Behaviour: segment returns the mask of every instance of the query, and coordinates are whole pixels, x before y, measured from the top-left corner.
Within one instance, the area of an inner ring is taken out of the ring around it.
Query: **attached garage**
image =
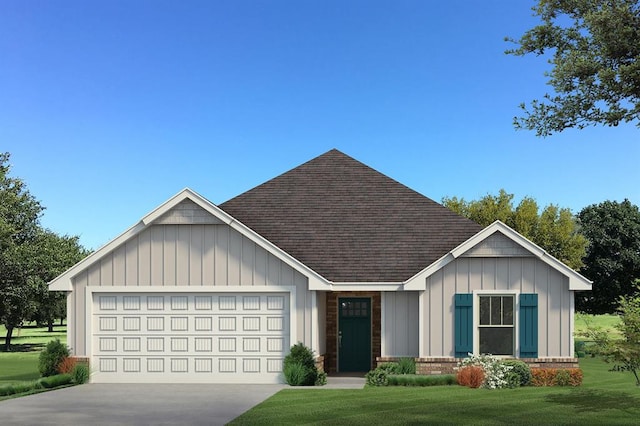
[[[92,338],[90,351],[94,382],[129,382],[278,383],[283,361],[290,345],[290,304],[289,293],[188,293],[182,292],[160,293],[143,293],[93,292],[91,322]]]

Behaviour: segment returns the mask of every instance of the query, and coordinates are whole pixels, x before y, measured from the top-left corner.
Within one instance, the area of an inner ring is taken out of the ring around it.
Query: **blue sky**
[[[61,234],[80,235],[82,244],[95,250],[186,186],[219,204],[334,147],[435,200],[451,195],[473,200],[503,188],[518,198],[531,195],[542,205],[552,203],[578,211],[589,204],[626,198],[640,204],[640,131],[634,125],[566,132],[544,139],[511,126],[519,104],[545,94],[544,58],[505,56],[505,35],[516,38],[536,22],[530,9],[534,2],[506,0],[468,1],[295,1],[183,1],[38,1],[6,0],[0,3],[0,151],[11,152],[12,174],[25,180],[30,190],[46,208],[41,224]]]

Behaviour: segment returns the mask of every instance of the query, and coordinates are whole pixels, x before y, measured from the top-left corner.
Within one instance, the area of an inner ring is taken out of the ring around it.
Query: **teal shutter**
[[[467,357],[469,353],[473,352],[473,294],[455,294],[455,320],[454,324],[455,330],[455,356],[458,358]]]
[[[538,294],[520,294],[520,322],[519,331],[520,353],[521,358],[538,358]]]

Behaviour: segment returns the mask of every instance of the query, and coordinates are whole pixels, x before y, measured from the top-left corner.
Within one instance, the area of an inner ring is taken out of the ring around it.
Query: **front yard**
[[[234,420],[233,425],[258,424],[476,424],[637,424],[640,417],[640,391],[630,373],[609,372],[609,365],[596,358],[585,358],[579,362],[584,373],[584,385],[577,388],[539,388],[531,387],[497,390],[473,389],[457,386],[418,388],[390,387],[369,387],[362,390],[308,389],[302,390],[286,389]]]

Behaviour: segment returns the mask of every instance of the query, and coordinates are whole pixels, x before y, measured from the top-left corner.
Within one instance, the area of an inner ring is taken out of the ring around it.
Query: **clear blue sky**
[[[530,9],[534,2],[506,0],[468,1],[235,0],[179,1],[140,0],[44,1],[3,0],[0,4],[0,150],[12,153],[12,174],[25,180],[30,190],[46,208],[41,224],[61,234],[80,235],[83,245],[97,249],[186,186],[218,204],[335,147],[437,201],[449,195],[475,199],[503,188],[516,195],[516,201],[526,195],[536,198],[541,206],[552,203],[578,211],[588,205],[610,199],[640,203],[640,131],[634,125],[570,131],[544,139],[511,126],[519,105],[545,93],[545,59],[505,56],[505,36],[517,37],[536,22]]]

